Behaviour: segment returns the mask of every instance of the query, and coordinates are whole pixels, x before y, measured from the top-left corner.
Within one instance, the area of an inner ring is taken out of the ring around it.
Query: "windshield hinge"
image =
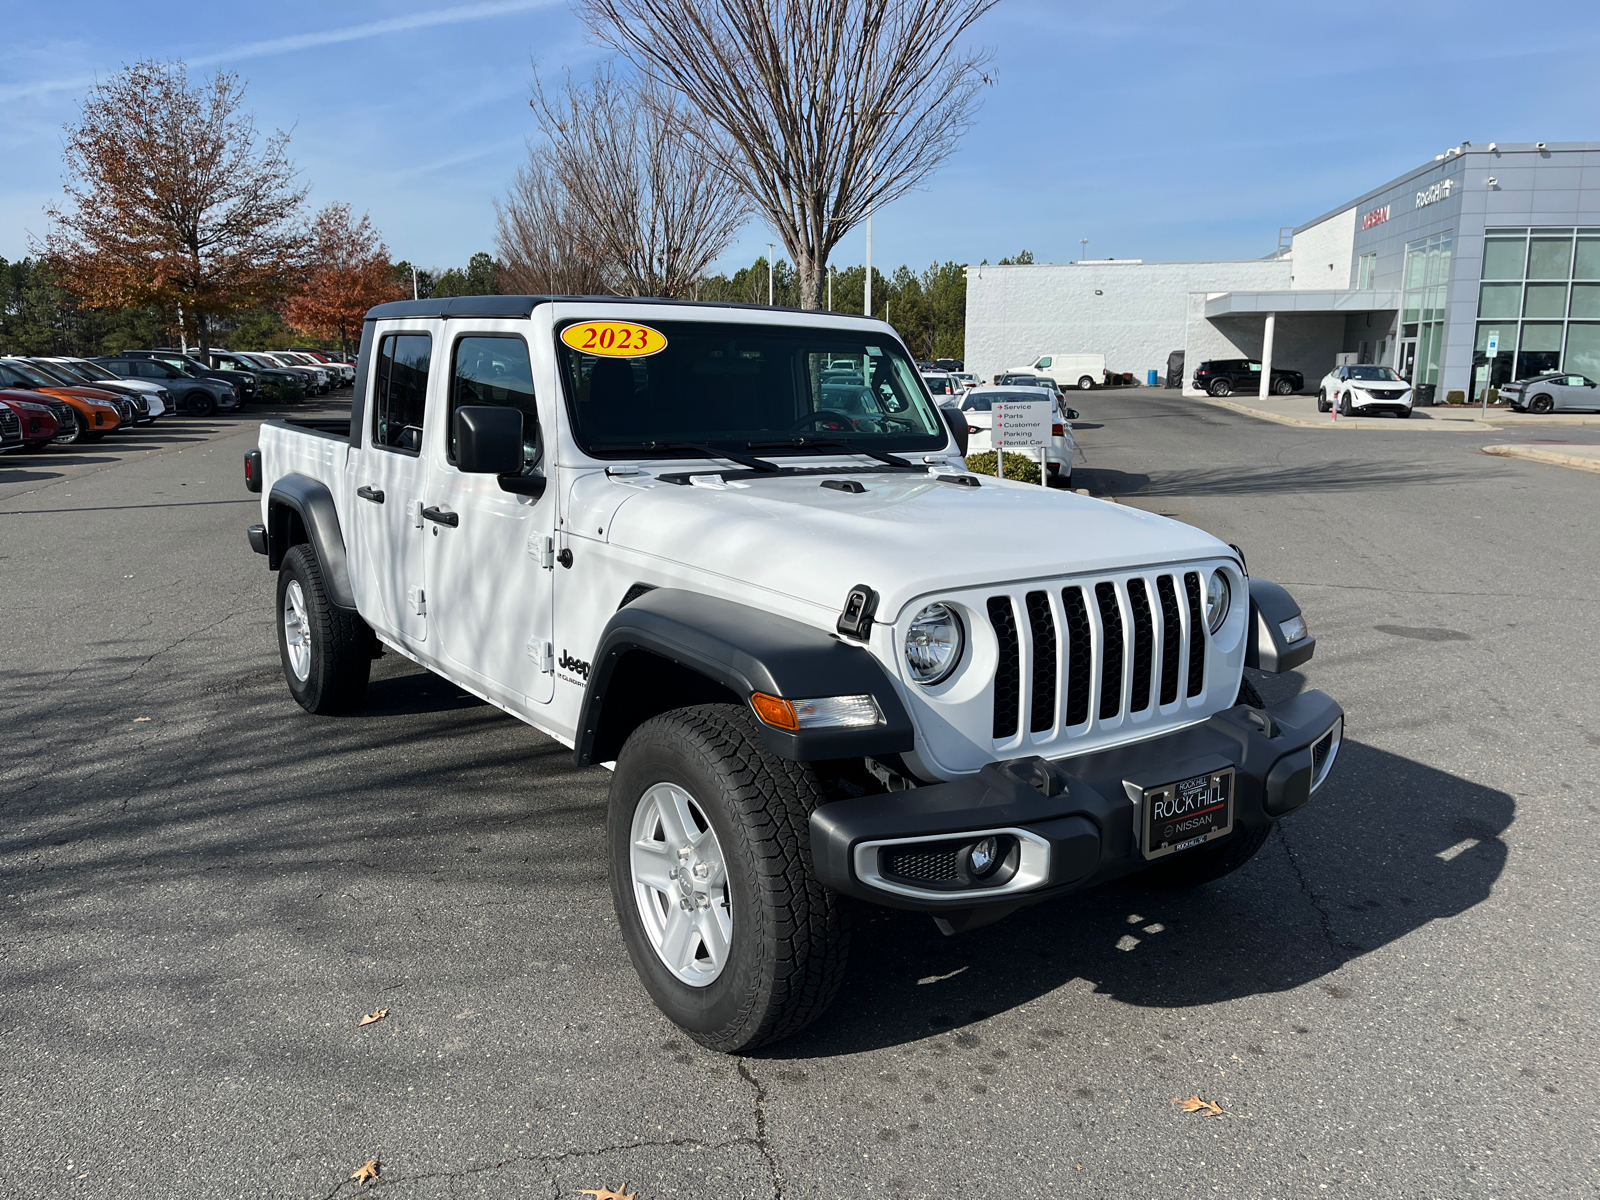
[[[877,593],[866,585],[856,585],[849,592],[836,625],[837,632],[841,635],[860,641],[868,640],[879,598]]]

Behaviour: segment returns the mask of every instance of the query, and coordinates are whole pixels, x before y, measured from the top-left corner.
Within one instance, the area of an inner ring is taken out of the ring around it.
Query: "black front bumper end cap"
[[[1243,705],[1219,712],[1203,723],[1150,740],[1055,761],[1034,757],[989,764],[967,779],[828,803],[814,810],[810,820],[813,869],[826,888],[880,905],[944,915],[951,931],[983,924],[1027,904],[1134,872],[1148,865],[1138,845],[1139,799],[1143,789],[1230,767],[1235,771],[1235,829],[1273,823],[1306,804],[1330,772],[1342,738],[1344,712],[1325,693],[1310,691],[1262,711]],[[908,888],[903,879],[863,878],[858,851],[873,844],[921,839],[955,843],[989,834],[1027,838],[1048,847],[1048,863],[1021,888],[1007,888],[1007,880],[955,890]]]
[[[250,546],[256,553],[264,556],[269,554],[267,531],[263,525],[257,524],[248,527],[247,534]]]

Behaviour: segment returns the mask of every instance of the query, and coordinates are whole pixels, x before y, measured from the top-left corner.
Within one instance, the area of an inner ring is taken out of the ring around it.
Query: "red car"
[[[17,422],[17,442],[28,449],[37,451],[62,433],[61,423],[52,408],[38,402],[34,394],[8,389],[0,390],[0,407],[14,416]],[[4,426],[9,424],[0,412],[0,445],[9,440],[4,437]]]

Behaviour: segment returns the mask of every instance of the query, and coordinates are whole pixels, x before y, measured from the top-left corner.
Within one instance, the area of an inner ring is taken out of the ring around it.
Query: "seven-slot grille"
[[[1190,700],[1204,691],[1206,639],[1201,606],[1201,572],[1190,570],[1035,589],[1022,594],[989,596],[985,605],[999,649],[993,696],[993,737],[997,742],[1013,739],[1023,724],[1034,735],[1066,730],[1074,737],[1089,732],[1092,717],[1100,725],[1178,703],[1180,690]]]

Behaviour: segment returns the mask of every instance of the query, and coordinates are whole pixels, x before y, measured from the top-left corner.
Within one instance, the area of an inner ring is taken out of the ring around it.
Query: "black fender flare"
[[[358,612],[350,575],[346,548],[333,495],[324,483],[303,474],[289,473],[274,482],[268,497],[268,526],[266,532],[269,568],[276,571],[293,543],[291,514],[296,515],[318,559],[331,602],[341,610]]]
[[[1282,624],[1302,615],[1301,608],[1288,591],[1280,585],[1252,577],[1249,581],[1249,620],[1245,666],[1269,673],[1287,672],[1311,659],[1315,650],[1316,639],[1307,632],[1305,636],[1290,643],[1282,629]]]
[[[650,717],[699,699],[674,695],[670,682],[662,689],[633,686],[639,665],[658,662],[666,671],[689,672],[747,704],[753,692],[789,699],[868,694],[874,697],[884,720],[865,728],[788,731],[759,723],[767,747],[782,758],[800,762],[894,754],[914,748],[914,726],[891,680],[870,652],[823,630],[732,601],[674,588],[655,588],[617,610],[603,632],[589,669],[574,748],[574,759],[579,767],[614,760],[631,730]]]

